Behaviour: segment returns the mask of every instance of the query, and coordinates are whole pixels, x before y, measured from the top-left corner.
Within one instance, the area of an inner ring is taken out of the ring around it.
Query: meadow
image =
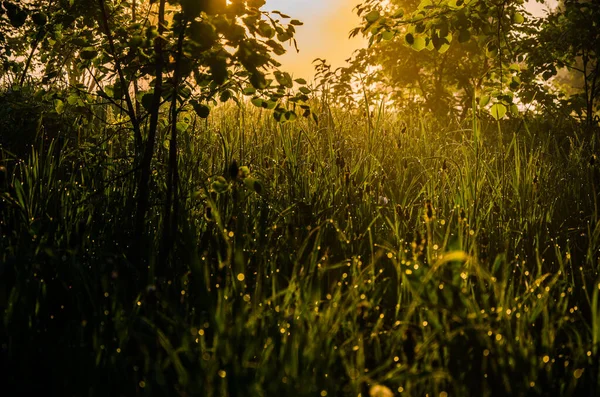
[[[54,105],[24,90],[0,93],[2,140],[0,155],[0,239],[1,373],[8,395],[42,392],[52,395],[355,396],[520,396],[595,395],[599,393],[600,279],[599,167],[594,133],[569,118],[527,114],[498,121],[475,108],[464,121],[437,118],[419,108],[395,109],[375,105],[372,112],[343,110],[316,98],[311,105],[319,120],[301,119],[286,123],[275,123],[271,113],[248,104],[218,106],[206,120],[185,109],[180,114],[179,175],[180,203],[173,258],[165,268],[157,256],[165,195],[168,140],[160,128],[151,184],[147,273],[132,265],[134,175],[133,138],[115,107],[102,107],[106,123],[84,120],[68,103],[62,113],[51,112]]]

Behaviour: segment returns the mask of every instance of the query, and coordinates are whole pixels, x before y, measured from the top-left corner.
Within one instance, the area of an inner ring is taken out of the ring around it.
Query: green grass
[[[320,124],[305,120],[283,125],[275,123],[269,113],[252,108],[220,107],[206,122],[190,118],[179,158],[183,202],[175,254],[164,280],[154,280],[157,263],[151,259],[148,275],[137,275],[127,256],[131,245],[134,181],[131,173],[131,139],[126,130],[88,126],[59,142],[34,147],[24,160],[16,162],[6,146],[1,159],[5,167],[0,187],[0,261],[4,264],[2,349],[3,369],[15,391],[61,391],[67,395],[119,395],[302,396],[375,395],[377,385],[387,386],[395,395],[421,396],[564,395],[592,395],[598,392],[600,320],[598,307],[600,238],[597,201],[600,174],[591,139],[575,126],[558,122],[550,129],[534,116],[498,124],[475,117],[462,123],[433,120],[426,115],[400,113],[382,108],[370,118],[318,104]],[[159,138],[149,220],[150,234],[158,248],[167,156]],[[232,162],[251,170],[243,179],[230,171]]]

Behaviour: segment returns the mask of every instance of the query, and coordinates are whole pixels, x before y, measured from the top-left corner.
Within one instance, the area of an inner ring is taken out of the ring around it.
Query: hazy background
[[[299,53],[292,47],[288,49],[288,53],[278,59],[283,63],[283,70],[290,72],[296,77],[312,78],[314,71],[312,61],[316,58],[324,58],[335,67],[345,66],[344,60],[350,57],[354,50],[366,44],[366,40],[359,37],[349,40],[348,35],[349,31],[360,24],[360,20],[353,10],[360,0],[267,0],[266,10],[278,10],[304,22],[303,26],[297,27],[297,38]],[[547,6],[530,0],[528,7],[531,13],[535,15],[542,15]],[[554,6],[556,1],[552,0],[547,2]]]

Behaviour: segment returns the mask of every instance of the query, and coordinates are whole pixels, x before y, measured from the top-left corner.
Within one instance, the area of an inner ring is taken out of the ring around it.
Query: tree
[[[524,44],[529,50],[526,58],[532,78],[540,76],[544,81],[548,81],[557,75],[560,69],[567,69],[573,78],[567,78],[565,82],[571,89],[567,99],[563,101],[569,110],[576,113],[585,120],[586,124],[590,129],[599,119],[595,114],[598,107],[598,99],[600,95],[600,64],[598,60],[600,52],[600,3],[585,1],[567,0],[545,19],[539,21],[535,31]]]
[[[518,28],[527,20],[522,0],[489,1],[485,0],[423,0],[416,7],[406,12],[399,5],[415,6],[414,2],[367,0],[357,7],[357,12],[364,22],[350,34],[355,35],[361,33],[369,37],[370,46],[380,52],[384,69],[391,70],[392,65],[386,68],[387,51],[399,50],[401,45],[419,52],[430,51],[428,55],[408,56],[415,61],[424,62],[427,73],[418,73],[414,81],[422,83],[421,91],[433,91],[434,105],[449,93],[444,93],[444,83],[454,84],[470,98],[475,94],[481,98],[480,105],[488,107],[492,116],[498,119],[504,117],[508,110],[517,111],[513,94],[520,85],[519,67],[516,63],[515,45],[522,31]],[[459,65],[463,70],[458,71],[452,70]],[[400,69],[411,66],[405,63]],[[459,48],[450,52],[455,45]],[[386,40],[393,44],[385,44]]]
[[[0,21],[0,42],[4,64],[21,73],[20,86],[27,81],[39,83],[59,101],[63,94],[55,89],[60,81],[72,95],[95,96],[108,102],[127,119],[133,138],[134,168],[137,179],[132,258],[138,265],[138,275],[146,275],[148,250],[146,227],[153,162],[160,119],[168,128],[170,137],[163,233],[160,258],[163,265],[168,263],[174,240],[178,216],[178,134],[187,127],[178,120],[182,106],[192,107],[199,117],[208,118],[212,105],[230,100],[239,101],[241,94],[252,96],[253,104],[273,110],[276,119],[283,122],[295,119],[297,106],[305,117],[311,115],[306,89],[298,93],[289,92],[295,83],[288,74],[278,70],[279,64],[272,56],[285,53],[282,43],[294,42],[295,26],[302,24],[277,11],[270,13],[262,11],[266,0],[158,0],[154,1],[82,0],[40,0],[34,5],[13,0],[2,2]],[[305,84],[304,80],[296,80],[296,84]]]

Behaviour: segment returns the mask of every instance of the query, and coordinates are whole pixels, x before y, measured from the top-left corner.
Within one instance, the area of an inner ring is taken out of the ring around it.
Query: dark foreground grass
[[[175,256],[167,269],[158,269],[154,254],[144,275],[131,265],[134,181],[128,131],[121,125],[83,128],[65,115],[63,130],[37,144],[19,161],[7,145],[2,153],[0,224],[2,376],[10,393],[40,392],[65,395],[340,396],[595,395],[600,392],[598,278],[600,239],[598,204],[599,171],[591,141],[572,124],[527,119],[493,124],[476,117],[461,124],[435,121],[424,115],[380,111],[370,119],[322,107],[319,124],[305,121],[281,125],[257,110],[225,107],[203,122],[182,114],[184,134],[179,161],[183,202]],[[153,180],[149,232],[158,247],[167,148],[160,144]],[[44,118],[34,127],[43,132]]]

